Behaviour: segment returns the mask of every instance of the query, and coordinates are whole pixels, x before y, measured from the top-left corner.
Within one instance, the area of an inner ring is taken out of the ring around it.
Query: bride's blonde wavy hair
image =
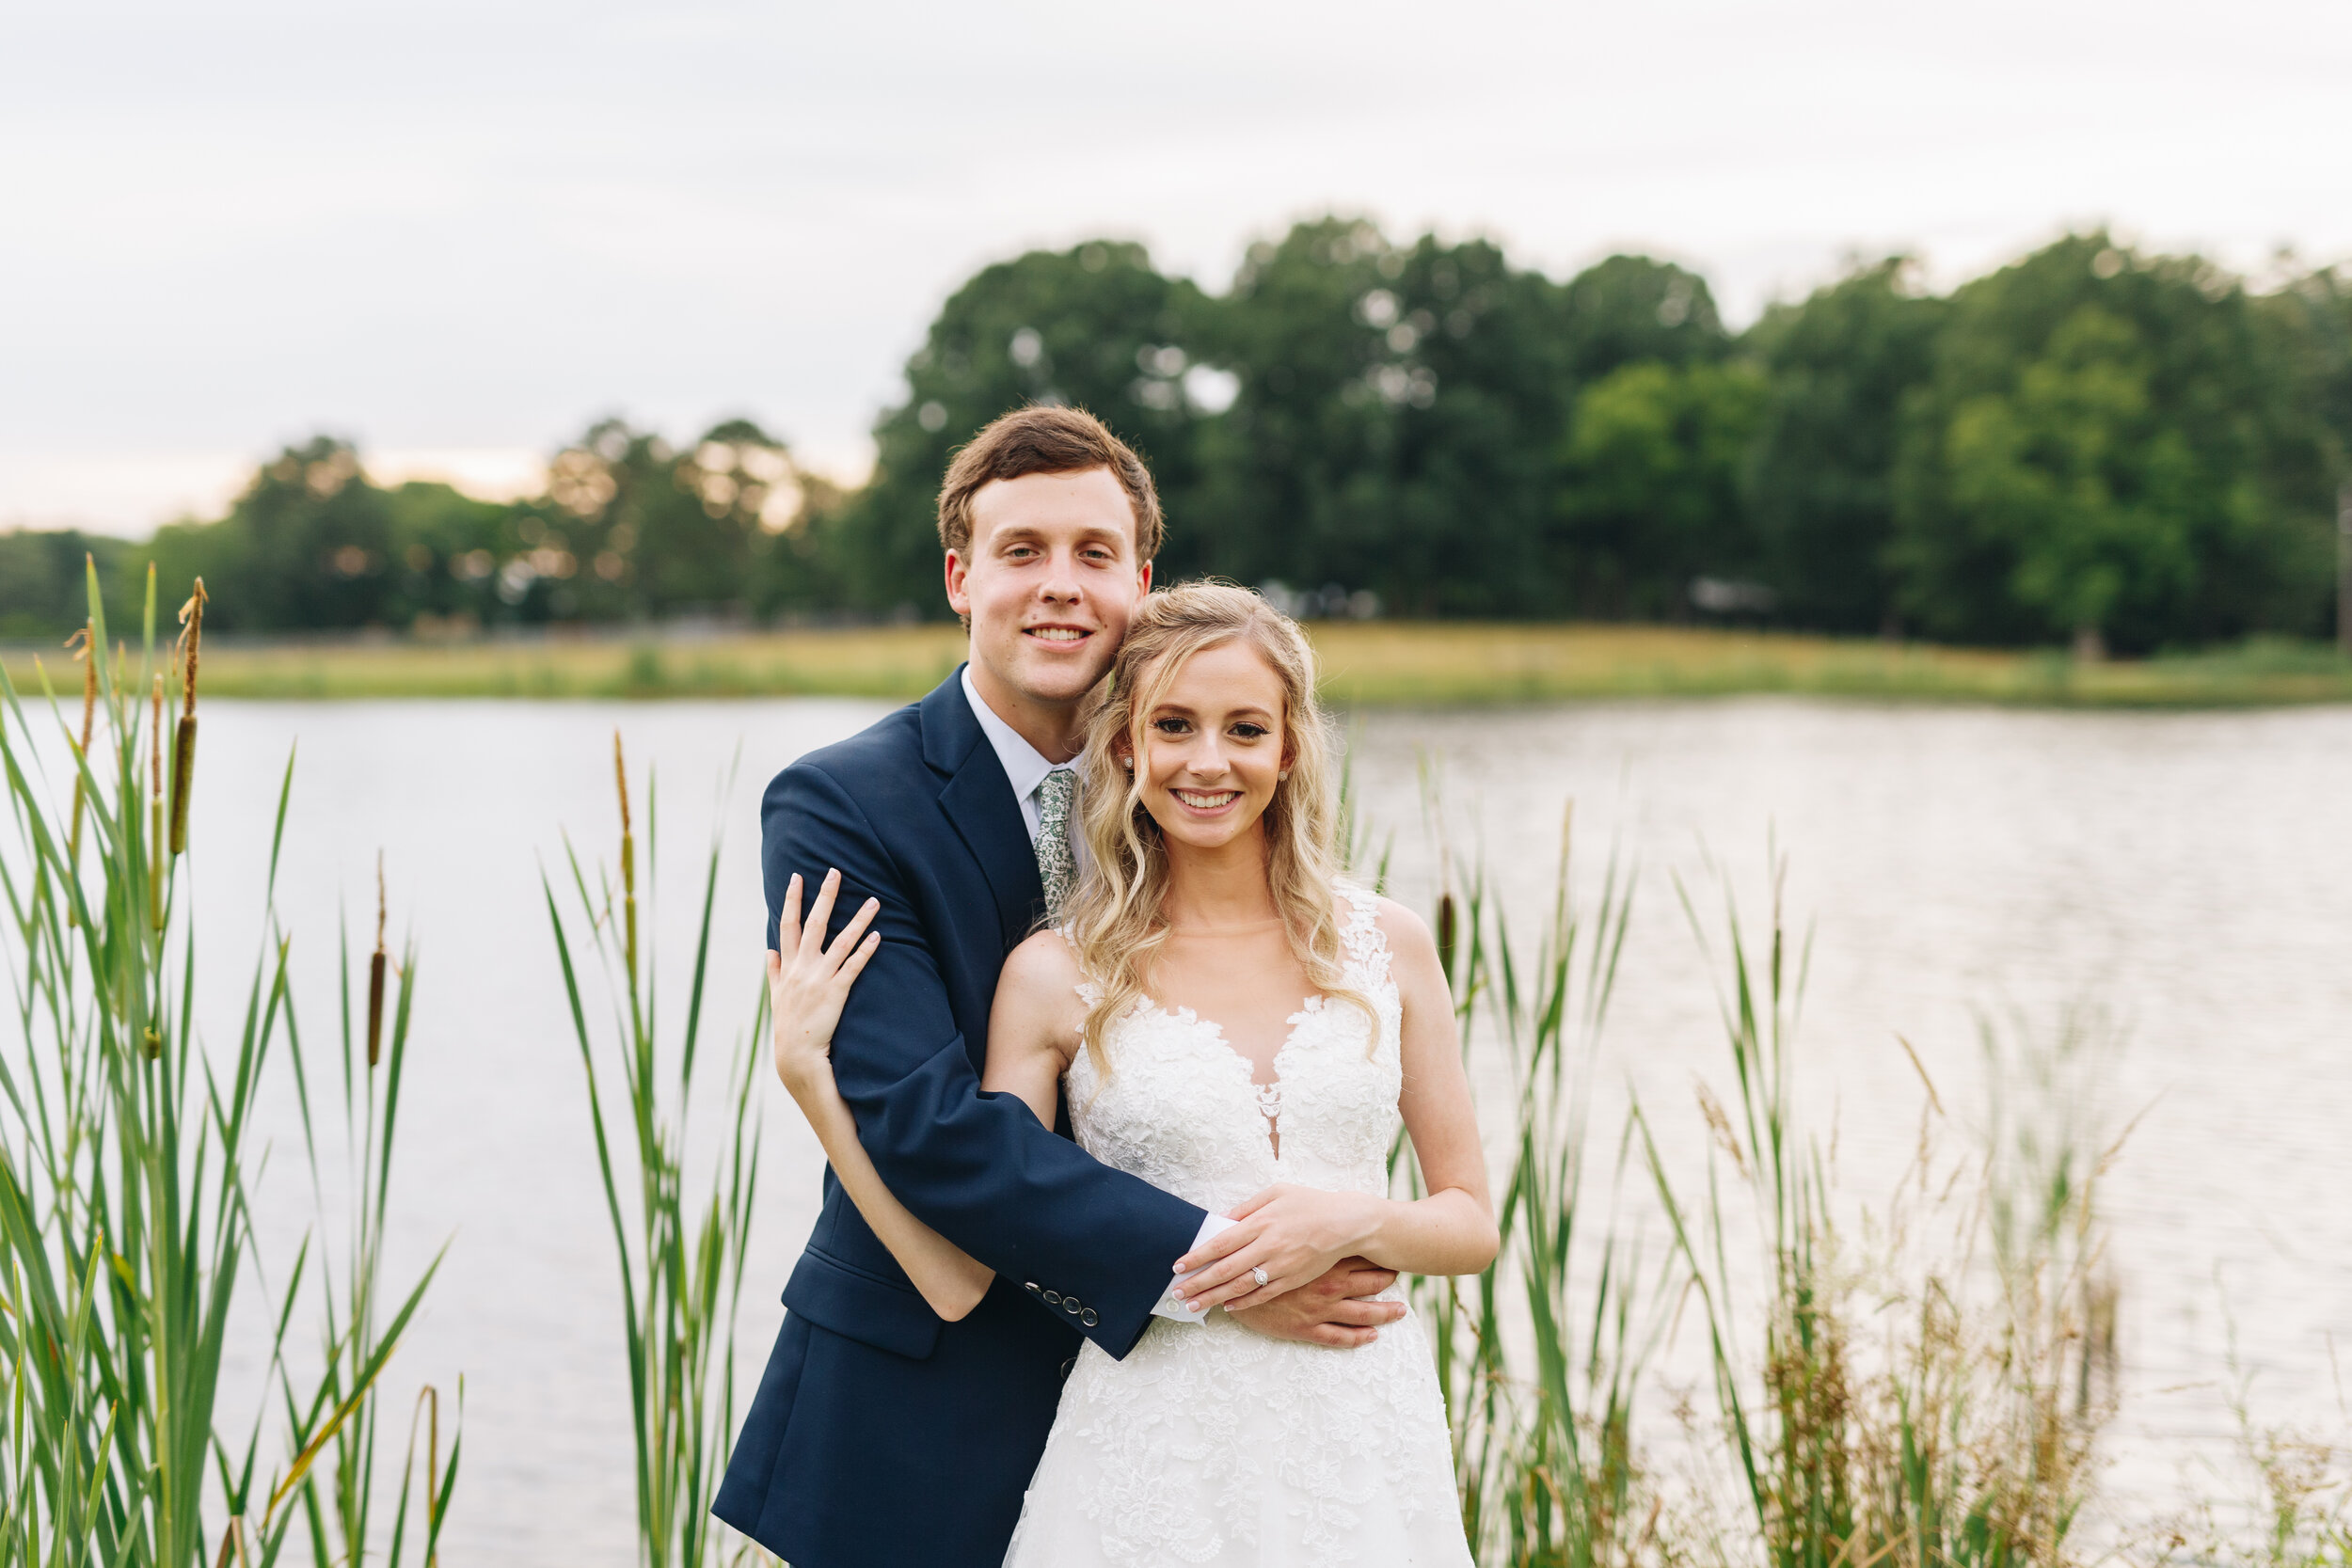
[[[1248,642],[1283,686],[1282,743],[1288,769],[1263,812],[1269,887],[1294,954],[1319,992],[1374,1012],[1370,1000],[1345,984],[1334,883],[1340,870],[1334,748],[1316,693],[1315,657],[1297,625],[1250,591],[1204,580],[1150,595],[1133,619],[1112,667],[1108,696],[1092,717],[1085,750],[1082,826],[1092,863],[1066,912],[1063,929],[1081,967],[1097,989],[1083,1025],[1083,1041],[1099,1074],[1107,1077],[1112,1068],[1102,1044],[1109,1026],[1144,997],[1152,969],[1168,933],[1163,911],[1168,884],[1168,852],[1158,825],[1142,802],[1140,781],[1148,777],[1149,719],[1192,655],[1235,641]],[[1136,767],[1122,768],[1116,743],[1124,738]]]

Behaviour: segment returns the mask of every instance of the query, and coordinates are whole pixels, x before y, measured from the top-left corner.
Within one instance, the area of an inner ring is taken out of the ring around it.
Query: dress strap
[[[1074,992],[1084,1005],[1090,1009],[1100,1002],[1104,993],[1101,985],[1081,968],[1080,976],[1073,988]],[[1049,927],[1072,952],[1073,958],[1076,951],[1066,924],[1057,924]]]
[[[1351,969],[1358,971],[1368,985],[1376,986],[1388,981],[1391,949],[1377,924],[1379,898],[1373,891],[1346,879],[1334,883],[1343,904],[1341,921],[1342,944]]]

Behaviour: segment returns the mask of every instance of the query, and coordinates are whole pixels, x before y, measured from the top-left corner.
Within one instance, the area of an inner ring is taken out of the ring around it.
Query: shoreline
[[[1338,706],[1488,705],[1563,701],[1771,694],[2056,708],[2231,708],[2352,703],[2352,662],[2317,643],[2259,643],[2198,655],[2078,663],[2057,652],[1990,650],[1783,633],[1603,624],[1329,622],[1307,626],[1324,664],[1324,695]],[[684,636],[593,634],[438,643],[390,639],[238,643],[208,639],[204,684],[208,696],[310,701],[412,698],[639,699],[811,696],[915,698],[945,677],[963,656],[963,633],[949,624]],[[23,697],[40,695],[37,658],[60,694],[80,684],[63,650],[19,642],[0,648],[0,662]]]

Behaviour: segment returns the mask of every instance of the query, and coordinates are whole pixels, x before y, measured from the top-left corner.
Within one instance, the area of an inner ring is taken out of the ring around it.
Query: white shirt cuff
[[[1175,1277],[1152,1310],[1152,1314],[1181,1322],[1198,1323],[1205,1318],[1208,1308],[1194,1308],[1184,1304],[1177,1298],[1177,1289],[1193,1277],[1193,1273]],[[1218,1214],[1210,1213],[1205,1216],[1189,1251],[1196,1251],[1236,1222]]]

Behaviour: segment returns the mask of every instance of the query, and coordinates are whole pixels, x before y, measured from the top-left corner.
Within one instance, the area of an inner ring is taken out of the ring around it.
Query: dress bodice
[[[1090,1053],[1080,1049],[1063,1076],[1076,1140],[1094,1157],[1214,1212],[1221,1212],[1278,1181],[1386,1196],[1387,1162],[1399,1124],[1401,1002],[1390,971],[1390,949],[1376,923],[1378,901],[1367,889],[1342,883],[1343,983],[1372,1003],[1373,1016],[1349,1000],[1316,994],[1290,1018],[1284,1041],[1274,1058],[1275,1085],[1255,1085],[1251,1062],[1232,1048],[1219,1025],[1187,1008],[1143,998],[1109,1026],[1103,1043],[1111,1071],[1098,1073]],[[1089,982],[1079,990],[1090,1006],[1097,994]]]
[[[1443,1403],[1426,1338],[1410,1309],[1369,1344],[1347,1350],[1263,1337],[1218,1308],[1197,1323],[1155,1318],[1122,1361],[1088,1340],[1077,1356],[1005,1562],[1019,1568],[1470,1568]],[[1081,1050],[1063,1077],[1076,1138],[1096,1158],[1219,1213],[1277,1181],[1387,1196],[1387,1164],[1399,1126],[1401,1004],[1373,894],[1342,885],[1343,985],[1371,1003],[1370,1014],[1347,999],[1313,996],[1294,1015],[1273,1064],[1278,1083],[1262,1086],[1217,1024],[1186,1008],[1141,999],[1105,1030],[1106,1075]]]

